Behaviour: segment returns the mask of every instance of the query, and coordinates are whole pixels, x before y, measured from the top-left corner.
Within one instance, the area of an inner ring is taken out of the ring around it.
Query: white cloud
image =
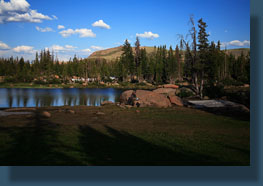
[[[103,20],[100,20],[95,22],[91,25],[94,27],[98,27],[108,29],[110,29],[110,25],[106,24]]]
[[[89,48],[96,50],[101,50],[105,48],[98,46],[97,46],[92,46]]]
[[[88,48],[86,49],[80,50],[83,52],[90,53],[92,51]]]
[[[36,30],[40,31],[41,32],[53,32],[55,31],[51,28],[49,27],[43,28],[39,28],[41,27],[36,26]]]
[[[10,2],[6,2],[3,0],[1,0],[0,5],[0,14],[3,14],[9,12],[25,12],[29,10],[30,4],[25,0],[10,0]]]
[[[70,45],[61,46],[59,45],[53,44],[55,45],[49,46],[51,47],[47,47],[44,49],[56,52],[64,53],[65,52],[73,52],[77,47]]]
[[[228,46],[234,46],[241,47],[250,46],[250,41],[246,40],[242,41],[244,42],[237,40],[232,40],[234,41],[227,42],[223,42],[221,43],[221,47],[224,48]]]
[[[58,25],[57,28],[60,29],[64,29],[66,27],[62,25]]]
[[[22,53],[20,52],[27,53],[33,53],[34,52],[33,48],[35,47],[29,46],[21,45],[23,46],[18,46],[14,48],[13,47],[13,51],[17,52],[18,53]]]
[[[73,49],[78,48],[71,45],[65,45],[65,48],[69,49]]]
[[[158,38],[160,36],[157,34],[155,34],[149,31],[150,32],[145,32],[142,34],[140,34],[136,33],[137,38],[138,37],[150,39]]]
[[[52,16],[54,20],[57,20],[58,19],[57,16],[53,15]]]
[[[77,47],[70,45],[61,46],[59,45],[53,45],[50,47],[45,48],[53,51],[56,52],[65,52],[68,51],[66,52],[73,51],[74,51],[75,47],[76,49]]]
[[[93,33],[91,29],[82,28],[80,29],[74,29],[76,30],[70,29],[64,30],[60,32],[59,33],[64,37],[68,37],[74,34],[78,34],[80,38],[81,36],[81,38],[84,37],[96,37],[96,34]]]
[[[0,3],[0,23],[11,22],[30,22],[39,23],[43,21],[44,20],[50,20],[57,19],[57,17],[53,15],[52,18],[48,16],[38,12],[35,10],[30,9],[30,4],[25,0],[10,0],[10,2],[6,2],[3,0],[1,0]]]
[[[0,41],[0,50],[3,49],[1,50],[6,50],[11,48],[6,44],[4,42]]]

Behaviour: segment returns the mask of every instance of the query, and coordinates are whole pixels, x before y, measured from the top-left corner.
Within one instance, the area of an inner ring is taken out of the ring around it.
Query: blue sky
[[[197,20],[201,18],[208,24],[207,31],[210,34],[209,41],[221,41],[223,47],[231,48],[250,47],[250,5],[249,0],[178,0],[124,0],[120,1],[114,0],[99,0],[95,1],[85,0],[47,0],[43,1],[35,0],[0,0],[0,57],[19,56],[23,56],[27,59],[33,59],[36,51],[47,48],[54,51],[60,60],[67,60],[75,54],[80,57],[87,57],[95,50],[119,46],[123,44],[126,38],[134,45],[136,35],[140,37],[141,45],[144,46],[165,45],[174,47],[179,43],[178,34],[182,34],[186,36],[190,27],[189,22],[189,17],[193,14],[197,25]],[[57,25],[61,25],[59,29]]]

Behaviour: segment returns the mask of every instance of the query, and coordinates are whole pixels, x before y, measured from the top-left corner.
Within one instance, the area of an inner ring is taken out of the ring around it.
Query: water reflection
[[[115,102],[119,101],[120,94],[124,91],[123,90],[110,88],[104,89],[79,89],[75,88],[71,89],[30,89],[8,88],[0,88],[0,107],[32,107],[55,106],[60,106],[67,105],[72,106],[79,105],[94,106],[98,106],[104,101],[111,101]]]

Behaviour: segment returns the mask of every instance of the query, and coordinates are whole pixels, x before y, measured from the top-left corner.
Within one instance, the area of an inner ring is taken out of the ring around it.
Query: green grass
[[[218,116],[207,112],[186,108],[176,107],[167,109],[149,108],[140,108],[122,109],[116,106],[94,107],[88,107],[80,106],[78,107],[59,107],[41,108],[37,110],[35,115],[30,117],[20,116],[16,116],[0,117],[0,165],[249,165],[250,158],[249,131],[249,121],[244,121],[222,116]],[[38,114],[42,110],[47,110],[52,114],[51,118],[45,119]],[[69,114],[62,111],[68,108],[75,110],[76,114]],[[97,111],[105,112],[105,115],[95,115]],[[136,110],[140,111],[138,114]]]

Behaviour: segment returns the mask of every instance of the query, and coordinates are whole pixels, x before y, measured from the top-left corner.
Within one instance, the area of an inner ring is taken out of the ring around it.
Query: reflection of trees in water
[[[85,105],[86,107],[88,99],[88,98],[84,90],[82,88],[81,91],[80,89],[78,93],[79,101],[79,105]]]
[[[29,99],[28,92],[26,89],[22,89],[22,93],[23,103],[23,107],[27,107],[28,99]],[[17,97],[17,99],[18,99],[18,98]],[[19,99],[20,99],[20,98],[19,97]]]
[[[99,106],[101,102],[109,99],[109,96],[105,95],[101,95],[91,94],[89,95],[88,96],[88,106]]]
[[[12,89],[8,88],[7,90],[7,94],[8,106],[11,108],[13,105],[13,100]]]
[[[20,103],[21,97],[20,90],[19,92],[17,88],[15,92],[16,92],[16,103],[17,105],[15,106],[20,107]]]
[[[62,94],[64,105],[73,106],[77,105],[77,98],[74,92],[71,92],[71,90],[64,90],[66,91],[62,91]]]
[[[119,101],[119,97],[121,92],[117,90],[99,89],[14,89],[6,89],[7,91],[6,93],[7,103],[9,107],[18,107],[22,106],[26,107],[30,105],[31,106],[39,107],[50,106],[57,106],[66,105],[73,106],[77,105],[96,106],[100,106],[101,102],[109,100],[115,102]]]
[[[35,105],[37,107],[52,106],[55,106],[54,103],[56,99],[55,95],[49,90],[41,91],[41,92],[37,91],[33,91],[34,93],[34,97],[33,95],[34,99]]]

